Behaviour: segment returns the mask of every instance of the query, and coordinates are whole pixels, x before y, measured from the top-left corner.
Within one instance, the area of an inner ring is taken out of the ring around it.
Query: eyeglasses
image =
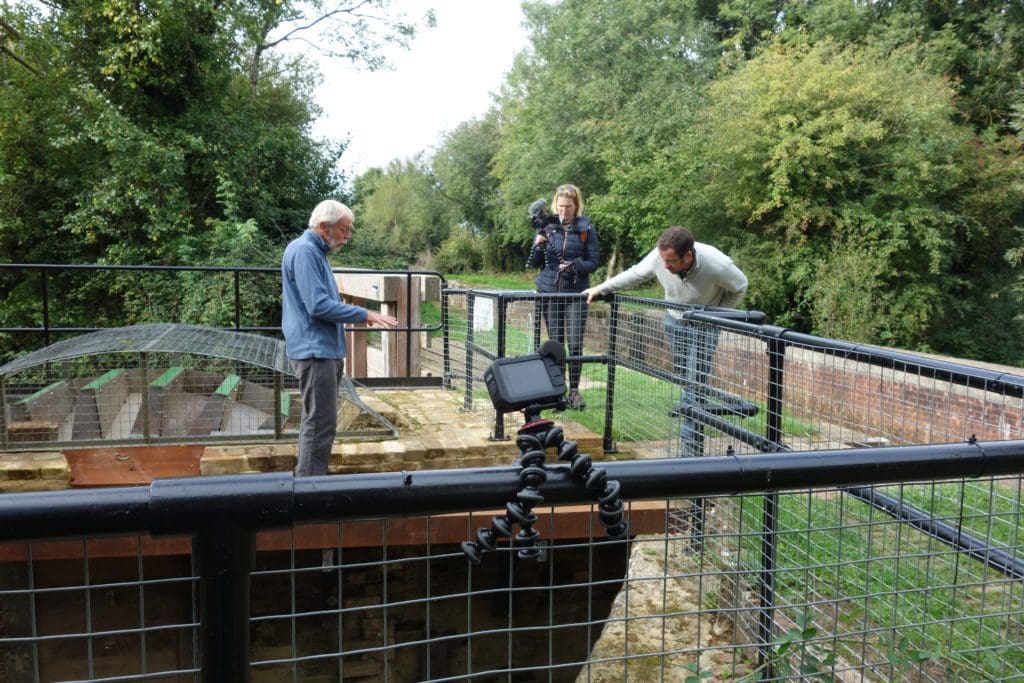
[[[575,197],[577,193],[576,187],[569,185],[562,185],[557,188],[556,194],[560,195],[565,196]]]

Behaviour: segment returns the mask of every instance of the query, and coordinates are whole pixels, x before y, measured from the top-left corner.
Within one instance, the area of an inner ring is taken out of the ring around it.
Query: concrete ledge
[[[63,453],[59,452],[21,452],[0,455],[0,493],[7,493],[31,491],[58,490],[69,488],[72,478],[71,469]]]

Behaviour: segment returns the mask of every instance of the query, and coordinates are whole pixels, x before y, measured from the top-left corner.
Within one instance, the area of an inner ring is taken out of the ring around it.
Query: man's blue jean
[[[707,402],[707,382],[712,366],[712,361],[718,342],[718,329],[709,325],[682,320],[666,312],[665,327],[671,351],[674,373],[681,386],[679,407],[682,411],[687,405],[700,406]],[[684,457],[703,455],[703,426],[683,414],[680,430],[680,455]]]

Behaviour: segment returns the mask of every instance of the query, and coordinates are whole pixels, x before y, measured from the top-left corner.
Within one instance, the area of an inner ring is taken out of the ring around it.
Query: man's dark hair
[[[658,241],[657,245],[660,250],[671,249],[680,257],[693,250],[694,246],[694,238],[691,232],[687,228],[680,226],[672,226],[663,232]]]

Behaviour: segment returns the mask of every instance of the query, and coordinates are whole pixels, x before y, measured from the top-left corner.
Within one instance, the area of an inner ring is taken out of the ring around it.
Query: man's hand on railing
[[[585,289],[581,293],[587,296],[587,303],[592,303],[594,299],[603,296],[599,286],[596,286]]]

